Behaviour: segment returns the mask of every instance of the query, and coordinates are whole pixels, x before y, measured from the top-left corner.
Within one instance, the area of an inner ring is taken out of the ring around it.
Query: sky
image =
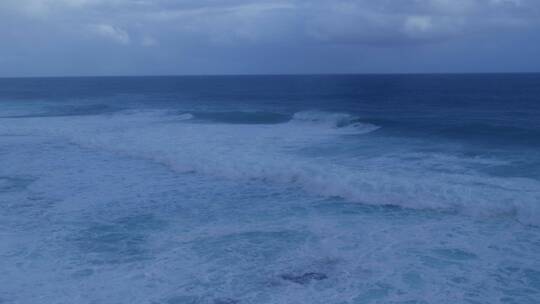
[[[266,0],[0,0],[0,76],[174,75],[233,74],[375,73],[540,72],[540,0]]]

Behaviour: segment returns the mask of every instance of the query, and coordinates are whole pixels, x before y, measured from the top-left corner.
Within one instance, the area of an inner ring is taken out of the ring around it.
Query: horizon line
[[[0,76],[0,79],[30,79],[65,78],[133,78],[144,77],[149,78],[153,77],[157,78],[162,77],[234,77],[265,76],[405,76],[409,75],[413,76],[430,75],[507,75],[512,74],[516,75],[531,74],[540,74],[540,71],[530,72],[529,70],[524,72],[410,72],[392,72],[370,73],[243,73],[199,74],[158,74],[124,75],[120,74],[116,75],[65,75],[57,76],[51,75],[29,76]]]

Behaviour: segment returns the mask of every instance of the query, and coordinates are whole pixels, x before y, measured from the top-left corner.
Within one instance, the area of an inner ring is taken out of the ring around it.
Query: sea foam
[[[255,179],[286,185],[294,185],[308,192],[329,197],[337,197],[353,202],[377,205],[393,205],[407,208],[439,210],[481,216],[511,216],[530,224],[540,224],[540,211],[537,206],[540,199],[540,184],[534,179],[489,176],[473,170],[459,170],[471,162],[483,162],[487,160],[441,156],[437,159],[427,155],[412,161],[405,155],[389,153],[360,160],[336,161],[331,157],[310,157],[298,152],[310,147],[339,145],[344,139],[340,136],[355,134],[360,136],[378,129],[375,125],[363,123],[352,115],[311,111],[296,113],[288,122],[275,124],[260,124],[208,123],[196,122],[197,115],[185,113],[179,116],[166,111],[149,111],[126,111],[110,115],[75,117],[61,117],[5,119],[0,122],[0,134],[47,135],[66,139],[81,146],[112,151],[123,155],[148,159],[164,164],[179,172],[193,172],[228,179],[250,180]],[[431,170],[434,163],[451,168],[446,171]]]

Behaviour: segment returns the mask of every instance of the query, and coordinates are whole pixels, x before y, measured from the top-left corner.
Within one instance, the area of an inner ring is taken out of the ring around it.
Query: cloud
[[[475,32],[482,32],[531,26],[538,26],[540,2],[511,0],[404,0],[398,1],[382,0],[378,1],[358,0],[330,1],[317,1],[304,4],[303,8],[309,33],[316,39],[330,43],[351,43],[384,46],[392,46],[396,44],[409,44],[434,42],[466,35]]]
[[[367,64],[372,55],[381,56],[400,56],[405,52],[440,48],[439,52],[454,53],[450,50],[465,50],[470,46],[483,47],[487,41],[497,45],[502,39],[519,50],[517,40],[527,41],[527,47],[534,44],[534,33],[540,32],[540,1],[536,0],[264,0],[0,0],[0,58],[16,58],[5,61],[16,67],[24,65],[31,67],[47,52],[51,67],[55,59],[61,64],[70,55],[68,67],[75,69],[74,62],[80,62],[80,66],[93,69],[99,65],[108,72],[116,66],[125,69],[137,69],[138,65],[148,65],[148,69],[162,66],[164,70],[177,69],[181,74],[185,66],[197,71],[212,65],[228,71],[232,65],[242,72],[260,66],[276,69],[283,66],[312,71],[323,65],[330,69],[341,61],[347,70],[353,61]],[[319,56],[330,56],[325,62],[318,61]],[[109,49],[112,43],[123,47]]]
[[[47,19],[52,23],[60,21],[77,27],[79,23],[98,24],[94,28],[95,32],[123,44],[128,44],[131,40],[128,32],[151,31],[168,32],[175,35],[192,35],[212,43],[230,43],[244,40],[249,42],[270,40],[274,41],[280,36],[288,39],[293,34],[300,41],[312,40],[327,43],[343,43],[388,46],[403,44],[428,43],[465,35],[471,32],[486,31],[502,28],[523,27],[539,24],[540,4],[537,0],[335,0],[271,0],[267,1],[243,0],[216,1],[212,0],[188,0],[182,1],[156,0],[4,0],[0,4],[0,10]]]
[[[124,30],[118,27],[107,24],[97,24],[89,26],[90,31],[104,38],[108,39],[117,43],[126,45],[130,43],[131,39],[129,34]]]
[[[3,0],[0,4],[0,10],[7,12],[17,13],[27,17],[35,17],[39,18],[44,17],[54,12],[59,9],[62,10],[68,8],[79,8],[91,3],[91,0]]]
[[[141,45],[147,47],[153,47],[159,45],[158,41],[154,38],[149,36],[144,36],[141,41]]]

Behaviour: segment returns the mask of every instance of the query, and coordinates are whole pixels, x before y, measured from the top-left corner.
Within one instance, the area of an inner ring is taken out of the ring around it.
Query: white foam
[[[172,123],[163,111],[131,111],[107,116],[12,119],[0,119],[0,134],[32,134],[62,137],[83,146],[107,150],[160,162],[179,172],[192,172],[230,179],[256,179],[297,186],[309,192],[325,196],[340,197],[350,201],[380,205],[396,205],[409,208],[424,209],[438,209],[476,215],[498,216],[503,215],[517,216],[521,221],[535,224],[540,223],[540,184],[537,180],[522,178],[501,178],[488,176],[469,170],[454,170],[450,172],[438,172],[430,169],[434,162],[444,165],[450,162],[448,157],[437,156],[426,160],[408,161],[402,156],[389,154],[369,159],[354,166],[344,165],[327,158],[318,158],[301,156],[294,152],[306,147],[331,144],[341,134],[349,134],[350,130],[348,124],[354,119],[346,115],[308,112],[298,113],[290,123],[266,125],[209,124],[180,122]],[[459,166],[460,160],[455,158],[450,164]],[[357,129],[355,120],[350,126]]]

